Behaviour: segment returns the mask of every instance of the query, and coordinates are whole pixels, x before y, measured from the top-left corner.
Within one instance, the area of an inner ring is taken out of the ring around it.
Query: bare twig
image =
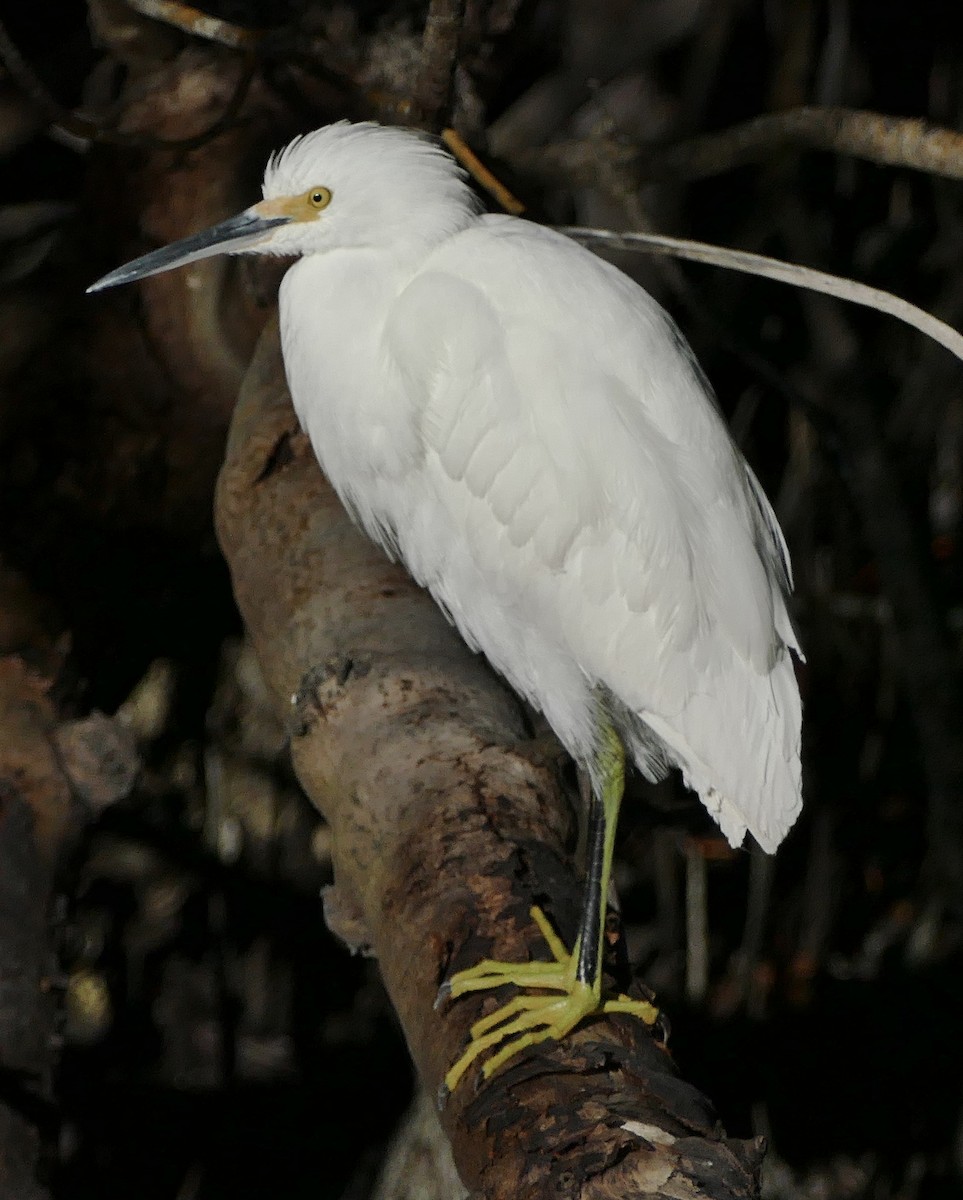
[[[465,12],[465,0],[431,0],[423,37],[421,70],[414,89],[415,110],[431,129],[436,130],[442,122],[450,103],[455,70],[457,65],[460,36]]]
[[[513,215],[521,215],[525,210],[525,205],[485,166],[455,129],[447,128],[441,132],[441,138],[456,159],[505,211]]]
[[[753,985],[755,973],[760,959],[766,923],[771,903],[774,859],[755,845],[750,852],[750,865],[745,918],[741,943],[736,955],[735,976],[740,1000],[745,1002],[749,1018],[758,1019],[762,1016],[762,990]]]
[[[687,839],[685,846],[686,880],[686,997],[693,1004],[703,1001],[708,987],[709,971],[708,945],[709,939],[707,900],[707,863],[701,847],[695,839]]]
[[[963,335],[942,321],[900,297],[857,281],[761,255],[691,240],[646,233],[624,233],[580,227],[560,227],[560,231],[588,246],[620,250],[638,250],[669,255],[686,260],[709,264],[786,283],[841,299],[888,314],[919,330],[963,360]]]
[[[193,36],[239,50],[250,50],[257,46],[265,36],[263,31],[245,28],[216,17],[175,0],[126,0],[128,6],[142,15],[179,29]]]

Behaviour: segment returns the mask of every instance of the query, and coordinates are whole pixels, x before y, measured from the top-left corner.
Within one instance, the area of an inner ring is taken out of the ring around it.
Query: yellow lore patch
[[[332,198],[331,190],[322,186],[316,186],[301,195],[280,197],[260,202],[254,206],[254,210],[259,216],[267,218],[284,217],[293,222],[306,222],[314,219],[318,213],[328,206]]]

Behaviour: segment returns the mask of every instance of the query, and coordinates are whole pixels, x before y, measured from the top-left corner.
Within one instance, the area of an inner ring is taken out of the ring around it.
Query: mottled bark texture
[[[450,973],[488,955],[515,960],[546,953],[528,914],[533,902],[544,905],[565,936],[573,936],[580,887],[570,861],[576,823],[571,795],[561,783],[559,750],[549,738],[534,738],[518,701],[464,645],[425,593],[354,528],[323,478],[289,403],[275,326],[267,327],[242,389],[217,492],[216,522],[242,612],[270,686],[291,719],[293,759],[302,784],[332,825],[336,884],[327,907],[331,923],[350,943],[372,947],[422,1078],[433,1093],[466,1041],[470,1024],[497,1003],[495,997],[467,997],[436,1013],[433,1006],[439,984]],[[547,1042],[480,1089],[472,1071],[441,1114],[465,1185],[491,1200],[532,1197],[753,1196],[762,1147],[725,1138],[706,1100],[679,1078],[663,1043],[634,1019],[616,1018],[589,1024],[558,1046]]]

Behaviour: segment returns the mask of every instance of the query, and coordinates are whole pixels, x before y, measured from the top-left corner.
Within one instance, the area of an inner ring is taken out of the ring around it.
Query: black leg
[[[585,888],[580,919],[578,945],[579,952],[576,976],[578,981],[594,986],[598,978],[601,966],[601,946],[603,906],[607,898],[602,895],[606,838],[606,815],[605,808],[593,789],[589,810]]]

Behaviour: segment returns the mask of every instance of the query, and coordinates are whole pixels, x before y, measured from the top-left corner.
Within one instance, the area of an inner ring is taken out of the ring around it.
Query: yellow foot
[[[522,994],[472,1025],[468,1047],[445,1076],[444,1090],[445,1094],[452,1092],[474,1061],[489,1050],[498,1047],[482,1067],[483,1076],[487,1080],[510,1059],[528,1047],[550,1038],[561,1040],[587,1016],[599,1013],[629,1013],[652,1025],[658,1017],[658,1010],[648,1002],[634,1000],[624,995],[605,1001],[601,1000],[600,987],[576,980],[577,948],[570,953],[558,937],[542,910],[534,906],[530,911],[553,955],[553,962],[517,964],[487,960],[454,975],[441,989],[439,999],[456,998],[469,992],[494,988],[511,983],[523,988],[561,994]]]

